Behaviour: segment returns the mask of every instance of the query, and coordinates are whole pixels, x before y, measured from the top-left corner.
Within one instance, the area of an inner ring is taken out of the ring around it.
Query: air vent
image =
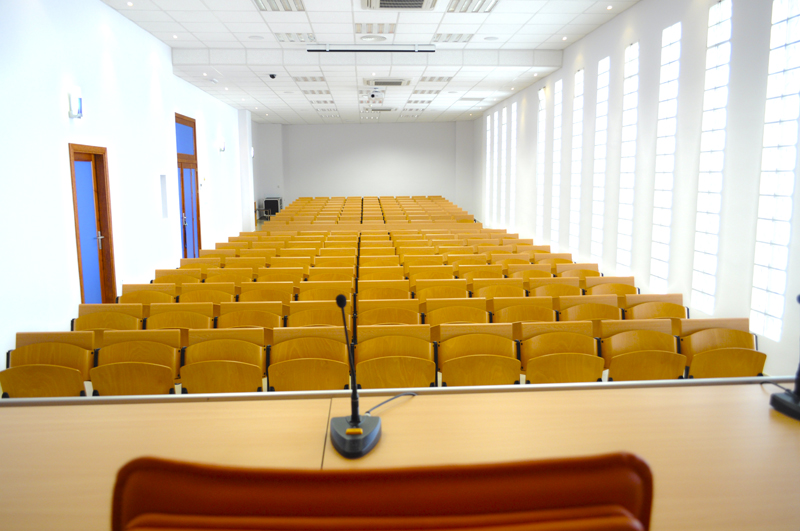
[[[406,103],[408,104],[415,105],[423,105],[427,106],[432,102],[429,100],[410,100]]]
[[[303,94],[308,95],[327,95],[331,94],[329,90],[303,90]]]
[[[309,102],[313,105],[333,105],[335,101],[331,100],[318,100]]]
[[[448,83],[452,81],[453,77],[447,77],[441,76],[437,77],[431,76],[421,77],[419,82],[434,83]]]
[[[419,117],[419,115],[401,115],[401,119],[402,118],[414,119]]]
[[[435,8],[437,0],[362,0],[362,8],[367,9],[404,10],[431,10]]]
[[[293,77],[294,81],[298,83],[321,82],[325,82],[325,78],[321,76],[297,76]]]
[[[284,11],[288,12],[293,11],[305,11],[304,5],[302,0],[254,0],[257,7],[260,11]]]
[[[406,107],[405,109],[404,107],[404,112],[421,112],[425,111],[425,108],[424,107],[416,108]]]
[[[355,23],[355,34],[394,34],[396,29],[396,24],[372,23]]]
[[[470,102],[479,102],[483,101],[484,98],[477,98],[471,97],[473,98],[467,97],[463,98],[459,98],[461,99],[458,101]]]
[[[440,93],[440,90],[416,90],[412,93],[415,95],[435,95]]]
[[[486,13],[491,12],[499,0],[450,0],[447,10],[450,13]]]
[[[321,117],[326,118],[339,118],[341,117],[337,114],[333,115],[334,114],[329,114],[327,115],[320,115]]]
[[[438,33],[435,34],[432,42],[439,43],[465,43],[470,41],[475,34],[444,34]]]
[[[312,33],[274,33],[276,39],[280,42],[298,42],[303,43],[307,42],[316,43],[316,36]]]
[[[391,112],[396,110],[395,108],[389,107],[374,107],[374,106],[369,109],[373,112]]]
[[[327,113],[334,112],[338,112],[337,108],[333,107],[334,108],[316,108],[314,109],[318,112],[329,112]]]
[[[364,79],[364,84],[368,86],[385,87],[391,87],[404,86],[409,85],[410,81],[411,80],[382,78],[377,78],[375,79]]]

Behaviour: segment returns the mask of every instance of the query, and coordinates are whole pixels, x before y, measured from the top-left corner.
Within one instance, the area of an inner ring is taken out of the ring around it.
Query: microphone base
[[[790,392],[771,394],[770,405],[777,411],[796,420],[800,420],[800,397]]]
[[[371,451],[377,444],[381,436],[381,421],[379,417],[367,416],[361,416],[361,423],[356,425],[351,424],[351,416],[345,417],[336,417],[331,419],[331,439],[334,449],[344,457],[352,459],[362,457]],[[357,435],[347,435],[346,431],[352,428],[361,428],[364,433]]]

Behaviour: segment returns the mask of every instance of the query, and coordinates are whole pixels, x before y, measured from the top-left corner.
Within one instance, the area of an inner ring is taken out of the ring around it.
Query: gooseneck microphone
[[[770,400],[771,405],[776,411],[800,421],[800,365],[794,383],[794,391],[786,391],[782,393],[772,394]],[[800,304],[800,295],[798,295],[797,300]]]
[[[354,353],[348,334],[344,309],[347,304],[347,298],[341,294],[336,297],[336,304],[341,308],[346,342],[348,350],[350,369],[350,386],[352,390],[351,399],[351,415],[347,417],[336,417],[331,419],[331,441],[337,452],[348,458],[357,458],[365,455],[375,447],[381,437],[381,422],[379,417],[369,416],[361,417],[359,413],[359,401],[357,389]]]

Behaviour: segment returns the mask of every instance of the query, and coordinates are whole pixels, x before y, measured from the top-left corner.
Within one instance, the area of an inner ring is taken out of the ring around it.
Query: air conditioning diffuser
[[[438,0],[362,0],[362,8],[367,9],[400,10],[433,10]]]

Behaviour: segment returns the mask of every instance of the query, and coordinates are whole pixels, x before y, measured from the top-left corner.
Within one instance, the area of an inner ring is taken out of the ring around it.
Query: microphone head
[[[338,296],[337,294],[336,300],[337,306],[344,309],[347,303],[347,299],[343,294],[339,294]]]

